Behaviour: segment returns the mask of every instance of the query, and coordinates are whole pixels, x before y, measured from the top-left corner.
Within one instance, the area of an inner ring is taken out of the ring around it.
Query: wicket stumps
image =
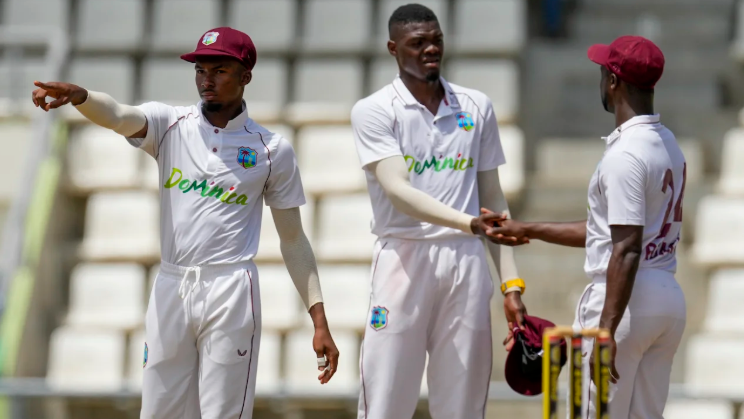
[[[594,350],[594,381],[597,386],[597,414],[596,419],[609,419],[608,403],[609,399],[610,357],[609,347],[610,333],[605,329],[582,329],[576,334],[572,327],[560,326],[544,330],[543,338],[543,419],[557,419],[558,379],[561,368],[561,354],[560,343],[563,338],[570,338],[569,367],[569,401],[568,406],[570,419],[581,419],[583,374],[582,369],[582,338],[595,338],[597,343]]]

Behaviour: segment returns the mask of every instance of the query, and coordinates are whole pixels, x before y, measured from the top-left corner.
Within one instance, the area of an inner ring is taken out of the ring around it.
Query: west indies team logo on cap
[[[387,308],[379,306],[375,306],[377,307],[373,307],[370,325],[374,330],[379,330],[383,329],[387,326],[388,322],[388,316],[389,312]]]
[[[238,154],[237,159],[238,163],[245,169],[251,168],[256,166],[257,156],[257,152],[249,147],[240,147],[238,150]]]
[[[474,122],[471,114],[467,112],[459,112],[455,114],[458,125],[458,127],[462,129],[467,132],[471,131],[474,127]]]
[[[219,35],[219,32],[206,32],[204,36],[202,42],[205,45],[210,45],[214,43],[215,43]]]

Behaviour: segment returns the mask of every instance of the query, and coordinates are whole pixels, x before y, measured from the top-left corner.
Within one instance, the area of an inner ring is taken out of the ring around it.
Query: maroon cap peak
[[[182,60],[194,63],[198,57],[209,56],[223,56],[235,58],[243,64],[249,71],[256,65],[257,55],[255,46],[251,38],[245,33],[229,27],[218,27],[210,30],[204,33],[198,42],[195,51],[190,53],[181,55]]]
[[[587,52],[588,58],[592,61],[605,67],[624,81],[637,87],[647,89],[653,88],[661,77],[664,69],[665,59],[661,50],[652,41],[640,36],[621,36],[608,45],[598,44],[592,45]]]

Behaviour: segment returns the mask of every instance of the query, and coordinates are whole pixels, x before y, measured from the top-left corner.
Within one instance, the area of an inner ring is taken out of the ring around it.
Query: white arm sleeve
[[[494,169],[477,173],[478,187],[480,206],[491,210],[498,213],[506,213],[510,219],[509,209],[506,199],[500,186],[500,182],[498,173],[498,169]],[[513,251],[512,247],[499,245],[486,240],[485,241],[487,249],[492,259],[497,272],[502,283],[512,279],[519,278]],[[519,290],[519,287],[512,287],[505,290],[508,292]]]
[[[270,208],[280,240],[280,248],[286,266],[292,280],[303,302],[308,310],[314,305],[323,301],[315,257],[311,246],[303,230],[299,207],[283,209]]]
[[[469,234],[473,234],[470,227],[473,216],[459,211],[443,203],[424,192],[412,186],[409,179],[408,169],[402,155],[396,155],[369,164],[368,168],[376,178],[395,209],[405,214],[420,220],[433,224],[457,229]]]
[[[112,130],[126,137],[130,136],[140,131],[146,126],[147,122],[144,112],[136,107],[127,105],[120,104],[110,96],[104,93],[92,91],[88,91],[88,97],[83,103],[75,107],[81,114],[94,123],[98,125]]]

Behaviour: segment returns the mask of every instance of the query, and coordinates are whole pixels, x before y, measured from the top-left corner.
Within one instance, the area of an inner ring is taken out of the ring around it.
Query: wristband
[[[526,286],[524,280],[520,278],[514,278],[516,279],[509,280],[501,284],[501,292],[505,295],[507,290],[510,288],[515,287],[519,288],[520,292],[520,294],[524,294]]]

